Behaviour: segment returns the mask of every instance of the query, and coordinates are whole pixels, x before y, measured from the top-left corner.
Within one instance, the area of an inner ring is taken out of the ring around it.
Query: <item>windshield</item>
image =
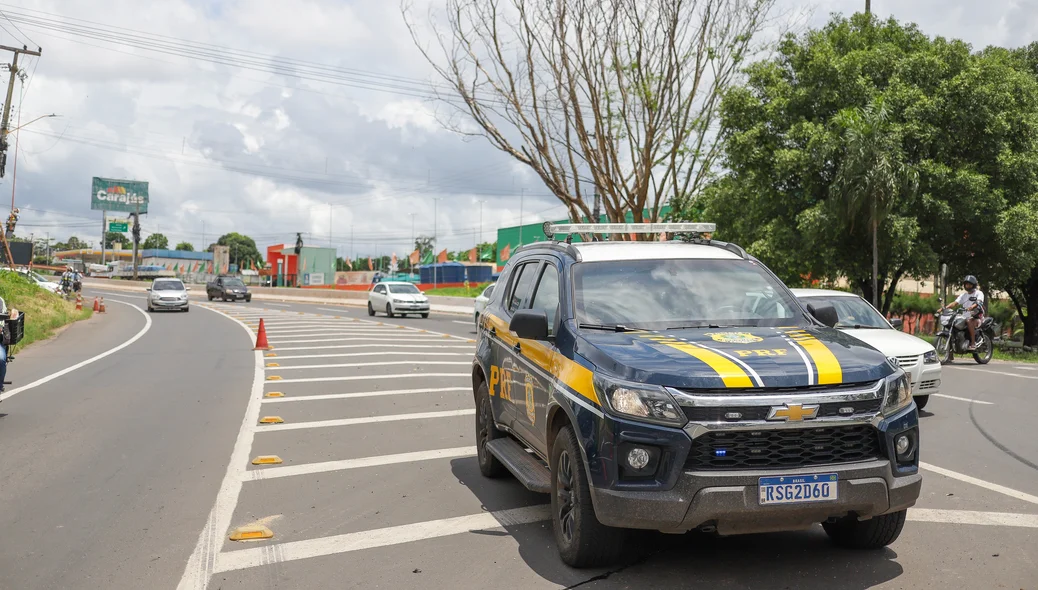
[[[805,304],[810,303],[816,305],[832,305],[836,310],[839,320],[835,327],[852,328],[890,328],[890,326],[874,308],[858,296],[813,296],[804,299]]]
[[[582,263],[575,265],[573,271],[577,322],[583,324],[612,326],[622,325],[628,328],[659,329],[684,327],[803,326],[807,321],[786,288],[756,263],[750,261],[682,259],[678,260],[646,260]]]
[[[228,287],[241,288],[245,286],[243,282],[239,279],[224,279],[223,284]]]
[[[178,280],[170,280],[168,281],[157,281],[153,283],[152,289],[155,291],[184,291],[184,286],[182,282]]]
[[[413,285],[409,284],[388,284],[387,286],[390,292],[396,294],[419,294],[420,290]]]

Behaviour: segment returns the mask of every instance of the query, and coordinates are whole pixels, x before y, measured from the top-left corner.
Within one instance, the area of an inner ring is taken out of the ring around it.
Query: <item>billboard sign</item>
[[[149,197],[147,182],[93,177],[92,181],[91,210],[97,210],[131,212],[147,213]]]
[[[114,232],[125,233],[129,231],[129,225],[128,221],[124,220],[120,220],[116,221],[109,221],[108,228],[108,232]]]

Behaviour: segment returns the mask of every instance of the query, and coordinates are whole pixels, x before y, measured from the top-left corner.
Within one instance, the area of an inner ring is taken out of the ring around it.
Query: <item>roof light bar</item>
[[[595,224],[591,223],[571,224],[556,224],[546,221],[543,225],[543,232],[547,238],[552,239],[555,235],[562,234],[590,233],[597,234],[656,234],[665,232],[670,233],[713,233],[716,229],[716,224],[712,223],[615,223]]]

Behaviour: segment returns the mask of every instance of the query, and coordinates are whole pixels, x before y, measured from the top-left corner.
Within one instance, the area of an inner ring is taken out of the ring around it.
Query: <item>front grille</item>
[[[919,363],[921,359],[921,355],[908,355],[906,356],[900,356],[896,357],[898,363],[901,368],[913,367]]]
[[[179,298],[175,297],[161,297],[160,300],[163,301],[170,301],[170,302],[174,301],[178,301]]]
[[[876,381],[866,382],[835,384],[826,384],[806,386],[774,387],[723,388],[705,389],[678,389],[678,391],[692,395],[722,395],[726,396],[737,395],[750,395],[754,396],[789,393],[796,394],[823,392],[830,392],[837,393],[842,391],[868,389],[876,387]]]
[[[938,381],[936,380],[929,380],[920,382],[920,389],[932,389],[937,387]]]
[[[683,406],[683,411],[690,422],[718,422],[761,421],[766,420],[771,406],[702,407]],[[880,410],[882,399],[823,403],[819,405],[818,417],[851,417],[874,414]]]
[[[793,429],[711,432],[694,439],[684,468],[692,470],[751,469],[769,469],[790,468],[859,462],[873,459],[881,456],[878,431],[868,425]]]

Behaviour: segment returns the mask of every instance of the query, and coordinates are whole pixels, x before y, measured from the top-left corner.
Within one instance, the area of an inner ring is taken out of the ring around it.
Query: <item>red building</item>
[[[298,274],[298,256],[294,254],[294,245],[284,244],[273,245],[268,246],[266,259],[269,264],[272,277],[272,284],[283,286],[296,286]]]

